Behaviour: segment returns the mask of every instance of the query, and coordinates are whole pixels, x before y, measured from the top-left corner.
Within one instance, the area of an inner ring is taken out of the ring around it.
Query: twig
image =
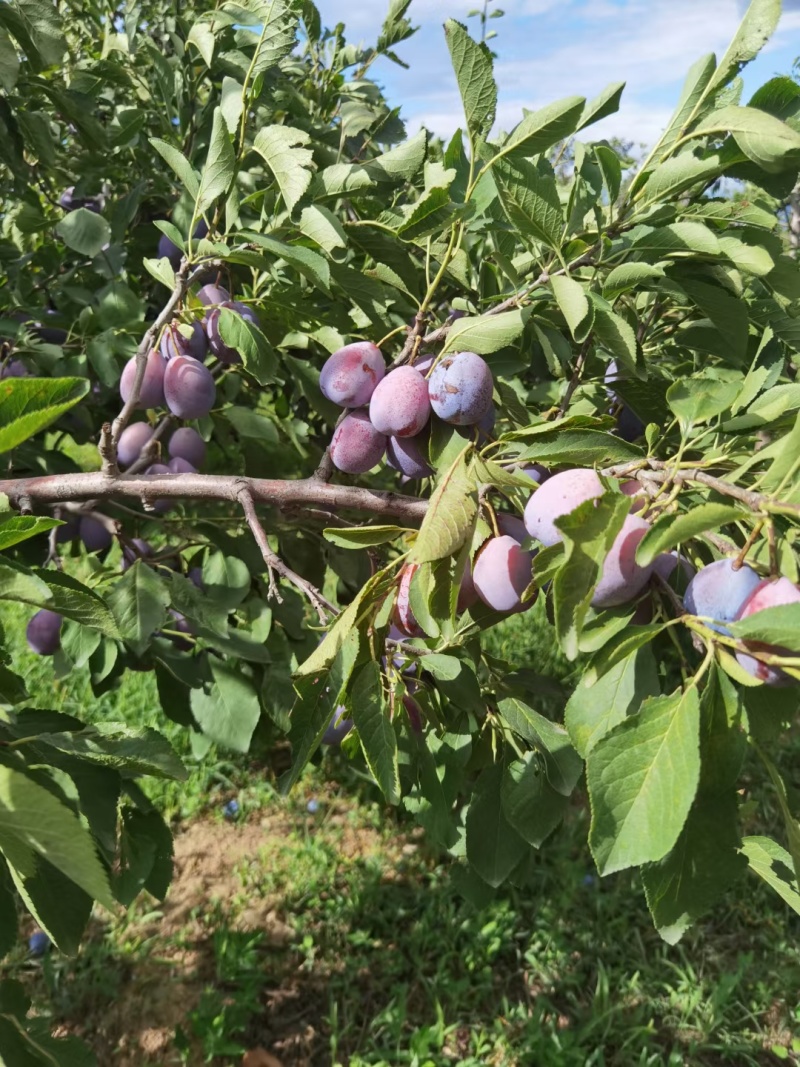
[[[337,610],[319,591],[314,585],[294,572],[271,548],[265,531],[257,515],[252,494],[248,488],[244,487],[238,491],[237,498],[244,512],[247,522],[260,550],[269,574],[269,597],[280,603],[281,599],[275,580],[275,572],[292,584],[306,596],[316,611],[321,625],[327,625],[329,614],[336,616]]]
[[[116,476],[119,472],[115,445],[112,439],[112,430],[110,422],[106,422],[102,425],[98,447],[102,462],[101,468],[103,473],[109,476]]]
[[[601,472],[605,475],[617,478],[622,477],[638,478],[658,482],[671,482],[676,484],[695,483],[704,485],[721,494],[737,500],[756,512],[768,512],[776,506],[776,502],[769,495],[746,489],[712,475],[698,468],[675,469],[669,462],[649,458],[607,468]],[[782,502],[779,509],[800,513],[800,505]]]
[[[585,340],[580,350],[574,366],[572,375],[566,390],[560,406],[560,415],[563,417],[566,412],[572,397],[580,381],[581,376],[592,341],[592,334],[590,333]]]

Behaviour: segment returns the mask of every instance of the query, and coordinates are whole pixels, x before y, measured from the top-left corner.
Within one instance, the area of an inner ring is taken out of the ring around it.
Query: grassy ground
[[[78,959],[29,960],[22,944],[6,969],[24,978],[40,1011],[93,1044],[102,1066],[235,1065],[249,1049],[248,1067],[275,1067],[252,1050],[268,1049],[282,1067],[410,1065],[417,1067],[529,1067],[762,1064],[800,1061],[800,959],[795,921],[783,904],[752,878],[737,884],[717,911],[675,947],[665,945],[652,930],[637,877],[625,874],[597,881],[586,846],[587,811],[576,803],[565,828],[542,849],[535,886],[522,894],[509,888],[479,910],[464,901],[448,868],[403,818],[380,804],[378,796],[335,752],[309,771],[290,798],[279,798],[263,768],[222,760],[217,752],[195,762],[176,726],[165,727],[192,764],[191,780],[177,788],[159,786],[158,799],[175,821],[177,878],[165,905],[140,900],[125,916],[99,916]],[[3,619],[34,693],[48,706],[162,726],[150,677],[131,673],[119,693],[93,707],[78,673],[54,687],[50,665],[23,653],[16,616]],[[568,672],[549,642],[516,617],[496,630],[491,649],[543,673]],[[221,806],[235,796],[242,807],[237,821],[226,822]]]

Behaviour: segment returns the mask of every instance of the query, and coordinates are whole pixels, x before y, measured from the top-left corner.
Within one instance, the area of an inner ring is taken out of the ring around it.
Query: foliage
[[[798,583],[800,275],[775,211],[795,185],[800,161],[800,106],[777,77],[743,105],[738,74],[775,28],[780,0],[754,0],[728,53],[696,62],[665,133],[632,175],[617,146],[591,139],[591,125],[619,106],[618,83],[592,101],[573,96],[525,114],[511,132],[498,134],[492,53],[453,19],[443,29],[463,100],[466,124],[446,146],[405,128],[367,73],[413,33],[406,0],[394,0],[375,47],[349,46],[341,26],[324,31],[312,0],[131,7],[107,21],[105,10],[83,2],[65,17],[30,0],[0,6],[0,127],[10,166],[1,176],[4,353],[37,375],[1,380],[0,441],[10,473],[0,489],[21,513],[1,523],[0,599],[53,610],[64,618],[55,674],[88,665],[95,699],[117,687],[128,670],[154,671],[163,714],[190,730],[193,748],[265,753],[288,733],[293,755],[283,784],[296,782],[341,705],[356,724],[343,747],[453,857],[465,892],[528,881],[533,856],[558,823],[585,769],[593,816],[588,840],[600,874],[641,866],[648,904],[661,936],[674,942],[749,865],[797,911],[800,832],[771,753],[797,709],[797,689],[763,687],[744,662],[781,667],[783,681],[800,679],[800,617],[796,604],[773,607],[723,629],[682,610],[681,569],[611,608],[592,606],[628,513],[623,483],[636,482],[650,529],[619,566],[644,568],[673,548],[698,568],[725,556]],[[5,655],[0,670],[5,710],[0,729],[0,940],[6,949],[16,937],[15,892],[65,951],[76,947],[95,899],[108,908],[169,887],[170,834],[136,782],[141,775],[181,778],[180,760],[155,732],[28,708],[24,681]],[[373,341],[395,365],[468,349],[484,357],[493,377],[496,424],[488,431],[433,421],[424,456],[436,475],[412,497],[399,494],[397,473],[385,468],[355,479],[335,475],[325,451],[340,412],[319,387],[324,359],[353,340]],[[502,618],[480,603],[458,610],[461,577],[509,508],[521,513],[533,486],[521,467],[596,468],[602,495],[556,517],[557,543],[539,549],[521,606],[553,621],[553,638],[580,676],[571,693],[486,651],[485,632]],[[115,445],[136,404],[118,400],[123,364],[141,368],[167,326],[187,328],[203,315],[197,285],[222,282],[240,303],[218,314],[215,406],[192,423],[208,445],[211,475],[147,473],[175,420],[151,411],[154,440],[126,475],[117,470]],[[782,843],[740,835],[741,769],[748,742],[780,799]],[[47,531],[49,515],[67,521],[99,513],[115,544],[98,554]],[[389,636],[399,587],[417,629]],[[153,552],[119,573],[133,537],[146,538]],[[722,195],[732,180],[748,182],[748,198]],[[16,1031],[17,1001],[0,1018]],[[23,1032],[29,1060],[47,1062]],[[573,172],[555,172],[566,151]]]

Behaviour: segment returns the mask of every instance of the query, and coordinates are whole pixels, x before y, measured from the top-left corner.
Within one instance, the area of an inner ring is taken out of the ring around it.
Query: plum
[[[495,611],[509,613],[532,606],[535,596],[523,605],[521,598],[532,579],[532,553],[522,550],[518,541],[513,537],[505,534],[487,540],[480,550],[473,564],[473,580],[475,589],[482,602]]]
[[[231,307],[230,301],[225,304],[214,308],[207,313],[203,321],[209,347],[212,353],[222,362],[230,365],[241,364],[242,358],[239,352],[225,343],[220,333],[219,323],[222,307]]]
[[[648,581],[653,570],[653,563],[643,567],[636,563],[635,557],[638,546],[645,534],[650,528],[650,524],[639,516],[628,514],[603,563],[601,576],[591,600],[591,605],[596,608],[606,608],[621,605],[635,598],[642,590]]]
[[[722,559],[702,568],[689,583],[684,598],[684,608],[689,614],[712,619],[722,623],[733,621],[747,598],[760,583],[761,579],[756,572],[746,565],[734,569],[732,559]],[[724,626],[709,623],[710,628],[727,636],[730,631]]]
[[[56,543],[60,544],[72,541],[80,535],[80,524],[78,516],[67,513],[60,516],[64,524],[56,529]]]
[[[175,474],[188,474],[197,473],[197,469],[190,463],[182,457],[176,457],[168,460],[167,467],[169,472]]]
[[[42,609],[35,614],[28,623],[26,630],[26,639],[31,650],[40,655],[53,655],[60,647],[60,634],[63,616],[47,609]]]
[[[164,463],[156,463],[149,466],[144,473],[147,475],[169,475],[173,473]],[[170,499],[157,499],[152,502],[153,511],[157,514],[163,514],[170,510],[172,503]]]
[[[83,515],[80,520],[79,527],[79,535],[88,552],[98,552],[108,550],[113,540],[113,535],[102,521],[90,515]]]
[[[432,476],[434,472],[427,461],[426,455],[429,432],[424,431],[413,437],[390,437],[387,442],[386,457],[389,466],[412,479]]]
[[[347,717],[345,705],[339,705],[335,710],[333,717],[330,722],[323,735],[321,743],[330,746],[339,746],[344,739],[353,727],[353,720]]]
[[[630,509],[632,513],[645,512],[649,504],[649,499],[646,493],[642,489],[639,482],[635,480],[628,480],[620,484],[620,491],[631,498],[631,507]]]
[[[208,339],[200,321],[196,320],[191,323],[192,331],[192,336],[188,338],[177,328],[177,324],[168,325],[163,332],[160,344],[160,351],[164,359],[170,359],[177,355],[190,356],[201,361],[205,356],[208,349]]]
[[[178,270],[180,266],[183,253],[178,247],[166,234],[162,233],[159,238],[157,248],[157,258],[167,258],[174,270]]]
[[[768,608],[800,603],[800,588],[785,577],[775,579],[764,579],[750,592],[737,613],[736,620],[742,620]],[[746,671],[761,682],[771,686],[794,684],[798,681],[778,667],[764,663],[755,657],[737,652],[737,660]],[[753,640],[746,640],[742,642],[749,651],[769,653],[774,655],[795,656],[800,655],[800,648],[792,649],[776,646]]]
[[[426,636],[424,631],[415,619],[410,603],[410,592],[411,582],[418,568],[418,564],[406,564],[401,570],[399,587],[397,593],[393,617],[394,624],[405,637],[419,637]]]
[[[364,473],[372,469],[382,458],[386,449],[386,436],[376,430],[365,411],[357,410],[346,416],[337,427],[331,440],[330,451],[331,460],[336,468],[345,473],[355,474]]]
[[[617,415],[617,433],[624,440],[631,442],[638,440],[644,433],[645,425],[632,409],[624,403],[615,391],[608,387],[624,379],[624,375],[619,371],[616,361],[612,360],[609,364],[604,375],[604,381],[608,395],[621,407]]]
[[[498,528],[501,534],[510,536],[520,544],[528,535],[524,522],[517,516],[502,512],[498,512],[496,516]]]
[[[229,306],[234,310],[246,321],[255,326],[260,328],[260,322],[254,309],[245,303],[240,301],[231,301]]]
[[[138,560],[151,558],[154,553],[152,547],[148,542],[141,538],[132,538],[125,542],[122,547],[122,555],[121,570],[124,572]]]
[[[205,460],[206,452],[206,445],[198,432],[190,427],[182,427],[175,430],[169,439],[168,448],[169,455],[173,458],[181,458],[189,462],[194,468],[199,469]]]
[[[488,366],[481,356],[471,352],[462,352],[444,357],[435,367],[428,380],[429,399],[434,412],[445,421],[457,425],[478,425],[490,412],[492,404],[493,378]]]
[[[342,407],[355,408],[367,406],[379,382],[385,377],[385,363],[379,348],[371,342],[356,342],[345,346],[332,354],[326,361],[321,369],[319,383],[321,391],[326,398]]]
[[[4,365],[0,371],[0,379],[27,377],[32,375],[31,373],[23,362],[19,359],[12,359]]]
[[[100,196],[75,196],[75,187],[71,186],[64,190],[59,199],[59,203],[62,208],[68,212],[74,211],[80,208],[84,208],[98,214],[101,212],[103,198]]]
[[[602,496],[603,488],[599,478],[595,471],[587,469],[571,469],[552,476],[533,493],[525,509],[524,520],[528,533],[547,546],[555,545],[562,540],[562,533],[555,527],[554,520],[570,513],[587,500]]]
[[[205,306],[210,306],[226,304],[230,301],[231,297],[229,292],[221,286],[213,284],[207,284],[200,288],[197,295],[201,303]]]
[[[186,617],[170,607],[169,611],[172,621],[168,623],[168,628],[183,634],[193,635],[195,631],[192,625]],[[190,651],[193,646],[193,642],[184,639],[170,634],[169,638],[179,651]]]
[[[167,406],[172,413],[182,419],[194,419],[206,417],[213,407],[216,399],[216,387],[213,377],[205,365],[189,357],[177,356],[167,363],[163,381],[163,390]]]
[[[667,553],[661,553],[655,560],[653,566],[653,573],[657,575],[664,581],[670,581],[679,563],[681,570],[681,579],[684,585],[694,578],[696,571],[690,562],[676,550]]]
[[[427,377],[436,360],[436,356],[432,354],[420,357],[413,363],[413,367],[421,374],[425,377]]]
[[[120,436],[117,447],[117,455],[118,463],[123,467],[128,467],[139,459],[142,451],[152,437],[153,431],[152,427],[146,422],[139,422],[128,425]]]
[[[431,409],[426,381],[414,367],[402,366],[390,373],[379,382],[372,394],[369,409],[371,421],[378,431],[389,436],[404,438],[417,436],[428,423]]]
[[[165,397],[164,393],[165,361],[156,349],[152,349],[147,356],[144,376],[136,405],[137,408],[154,408],[163,406]],[[127,403],[132,395],[136,374],[136,358],[132,357],[126,364],[123,370],[120,382],[120,392],[123,402]]]

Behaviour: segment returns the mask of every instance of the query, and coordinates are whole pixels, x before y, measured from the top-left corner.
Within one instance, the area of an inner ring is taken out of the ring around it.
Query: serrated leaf
[[[253,147],[263,158],[272,172],[279,187],[287,209],[291,212],[308,188],[312,177],[311,167],[313,159],[313,152],[304,146],[310,142],[310,136],[302,130],[289,126],[274,125],[260,129],[255,138]]]
[[[229,663],[210,658],[209,664],[213,681],[208,689],[192,689],[190,698],[192,712],[203,733],[213,741],[235,751],[243,753],[248,751],[251,739],[260,718],[260,707],[257,693],[253,684],[233,661]]]
[[[230,308],[222,308],[219,317],[219,331],[224,343],[240,353],[244,367],[260,384],[264,385],[274,380],[277,369],[277,357],[263,332],[257,327]]]
[[[330,254],[340,248],[344,249],[347,245],[347,235],[341,222],[330,209],[322,205],[312,204],[302,210],[298,226],[300,231]]]
[[[645,534],[636,551],[636,560],[639,565],[645,566],[653,561],[660,553],[665,552],[708,530],[715,530],[728,523],[737,521],[743,517],[743,511],[732,506],[710,503],[706,503],[680,515],[661,515]]]
[[[505,155],[512,153],[529,157],[541,154],[558,142],[570,136],[577,128],[584,110],[585,98],[576,96],[570,96],[547,105],[540,109],[526,114],[501,147],[498,154]]]
[[[583,286],[573,278],[563,275],[556,275],[550,278],[550,284],[557,303],[575,340],[581,342],[587,337],[592,328],[594,317],[594,306],[590,301]]]
[[[88,392],[90,384],[85,378],[6,378],[0,382],[0,453],[8,452],[54,422],[83,398]]]
[[[697,136],[730,132],[741,149],[753,163],[768,173],[778,173],[795,165],[800,158],[800,134],[785,123],[773,116],[756,108],[729,106],[713,112],[697,126],[694,132]]]
[[[116,584],[110,594],[108,600],[123,639],[139,656],[146,648],[154,632],[165,624],[170,600],[166,585],[153,569],[141,561],[136,561]]]
[[[270,254],[287,262],[326,293],[330,293],[331,274],[328,262],[316,252],[299,245],[290,245],[267,236],[254,233],[248,233],[244,235],[252,242],[257,244]]]
[[[742,840],[742,851],[751,869],[763,879],[800,916],[800,894],[794,872],[791,856],[776,842],[766,837],[758,836],[749,836]]]
[[[0,523],[0,552],[16,544],[48,531],[55,527],[63,524],[60,520],[38,516],[13,516]]]
[[[793,603],[772,607],[764,608],[729,626],[732,633],[736,637],[759,642],[779,648],[800,649],[800,604]]]
[[[377,664],[373,662],[365,665],[356,672],[347,690],[346,706],[357,729],[366,761],[387,802],[394,805],[398,804],[400,799],[397,741],[394,728],[389,719],[383,693],[380,670]]]
[[[596,97],[585,104],[576,127],[576,132],[618,111],[620,103],[621,96],[626,84],[625,82],[612,82]]]
[[[109,909],[114,907],[106,873],[99,860],[92,839],[77,816],[48,790],[19,771],[0,764],[0,830],[4,839],[11,838],[23,848],[43,856],[78,886]]]
[[[723,86],[760,52],[776,28],[781,14],[781,0],[753,0],[746,9],[743,19],[734,37],[722,58],[709,86],[709,90]]]
[[[565,797],[571,795],[583,772],[583,762],[574,749],[564,728],[541,715],[527,703],[515,696],[499,701],[498,712],[512,729],[536,748],[543,758],[548,782],[555,791]]]
[[[639,713],[619,725],[596,745],[587,760],[587,781],[592,807],[590,846],[601,875],[663,859],[677,842],[695,797],[700,771],[699,740],[699,701],[696,686],[690,685],[686,691],[646,700]]]
[[[538,848],[562,820],[570,802],[567,797],[555,791],[549,783],[537,753],[531,751],[506,766],[503,775],[501,794],[502,809],[510,825],[530,846]]]
[[[493,64],[490,49],[483,43],[478,43],[471,38],[465,26],[453,19],[448,19],[444,24],[445,35],[462,100],[468,129],[471,139],[486,138],[494,122],[497,103],[497,88],[493,74]]]
[[[54,229],[68,247],[79,254],[93,258],[111,241],[111,230],[105,219],[97,213],[81,207],[64,216]]]
[[[503,209],[511,223],[522,237],[545,242],[550,248],[560,248],[564,229],[564,215],[552,166],[545,158],[534,162],[524,158],[506,157],[495,164],[492,172]]]
[[[235,173],[236,159],[228,128],[220,107],[214,109],[211,134],[206,162],[200,178],[199,188],[196,199],[195,212],[197,216],[203,215],[217,199],[225,195],[230,187]]]
[[[201,180],[188,161],[176,147],[158,138],[150,138],[150,144],[154,147],[177,176],[192,199],[196,201],[199,191]]]
[[[490,316],[466,316],[455,321],[449,331],[442,353],[457,351],[471,351],[481,355],[491,354],[512,344],[522,334],[531,309],[517,309]]]
[[[657,288],[659,280],[665,277],[663,268],[645,263],[639,262],[633,262],[620,265],[612,270],[606,278],[603,287],[603,295],[606,300],[612,301],[622,293],[631,289],[642,288],[646,289]]]
[[[467,459],[469,449],[465,447],[437,484],[409,560],[420,564],[442,559],[454,554],[464,543],[477,510],[477,489]]]
[[[326,539],[337,546],[350,549],[368,547],[386,543],[395,540],[399,537],[415,532],[409,529],[390,525],[383,526],[369,526],[348,528],[342,527],[324,529],[323,534]]]
[[[503,810],[501,795],[503,776],[502,765],[492,764],[482,772],[476,784],[466,816],[466,850],[469,863],[487,884],[496,887],[504,881],[522,859],[528,846],[508,822]]]

